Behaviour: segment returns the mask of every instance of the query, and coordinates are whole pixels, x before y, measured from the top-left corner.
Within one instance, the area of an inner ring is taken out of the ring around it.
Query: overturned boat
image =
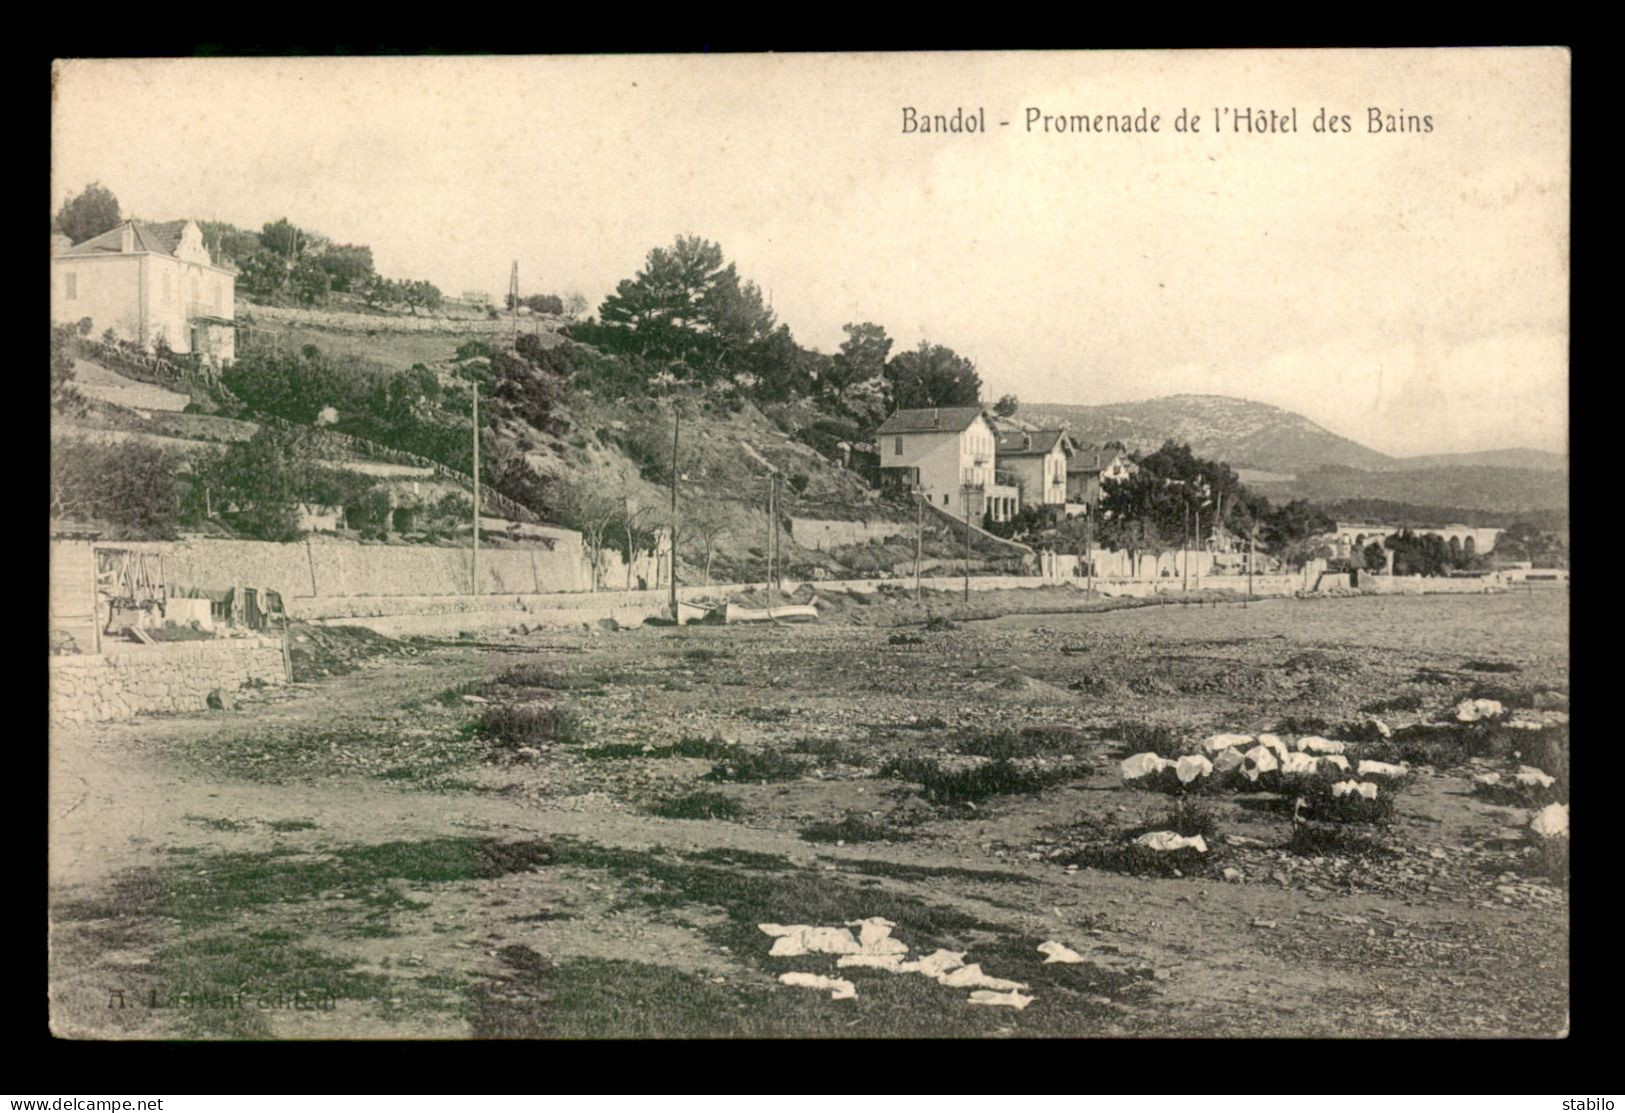
[[[742,606],[729,601],[724,608],[725,622],[729,624],[755,622],[799,622],[816,621],[819,616],[816,607],[812,605],[790,604],[759,608]]]

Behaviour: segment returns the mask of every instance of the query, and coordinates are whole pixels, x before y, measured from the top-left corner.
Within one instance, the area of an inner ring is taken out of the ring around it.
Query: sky
[[[57,63],[53,117],[52,205],[98,180],[138,219],[220,219],[251,229],[282,216],[340,242],[371,244],[380,273],[501,296],[517,259],[523,293],[582,293],[592,306],[680,233],[717,241],[804,345],[833,352],[846,322],[878,321],[903,349],[929,339],[975,360],[988,398],[1091,405],[1185,393],[1227,394],[1289,408],[1344,436],[1396,455],[1523,447],[1567,451],[1570,62],[1561,49],[1455,50],[621,56],[463,58],[80,60]],[[1161,116],[1158,132],[1045,131],[1042,117],[1140,116]],[[921,117],[968,115],[986,120],[986,133],[905,133],[905,106]],[[1296,132],[1231,130],[1242,109],[1296,116]],[[1370,111],[1428,121],[1432,130],[1369,131]],[[1349,121],[1347,134],[1314,130],[1320,111]],[[1199,117],[1197,131],[1174,130],[1182,109]]]

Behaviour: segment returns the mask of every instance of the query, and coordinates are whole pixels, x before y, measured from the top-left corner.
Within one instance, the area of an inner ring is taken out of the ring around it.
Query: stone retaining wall
[[[138,713],[194,711],[206,708],[209,691],[217,688],[232,692],[257,683],[279,686],[287,681],[280,642],[269,638],[247,637],[163,644],[108,647],[101,654],[49,656],[49,720],[52,725],[128,718]]]

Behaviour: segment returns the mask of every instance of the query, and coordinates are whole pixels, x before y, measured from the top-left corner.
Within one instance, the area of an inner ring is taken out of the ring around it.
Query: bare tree
[[[583,547],[592,571],[592,590],[596,592],[602,588],[602,560],[608,536],[622,509],[624,503],[620,497],[592,485],[589,481],[568,484],[562,492],[563,509],[566,522],[581,533]]]

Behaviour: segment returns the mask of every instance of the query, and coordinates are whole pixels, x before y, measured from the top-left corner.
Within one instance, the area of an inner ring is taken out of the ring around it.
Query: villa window
[[[903,442],[901,437],[894,437],[894,455],[902,456],[903,450]]]
[[[65,276],[65,295],[68,300],[77,300],[77,274],[69,272]]]

